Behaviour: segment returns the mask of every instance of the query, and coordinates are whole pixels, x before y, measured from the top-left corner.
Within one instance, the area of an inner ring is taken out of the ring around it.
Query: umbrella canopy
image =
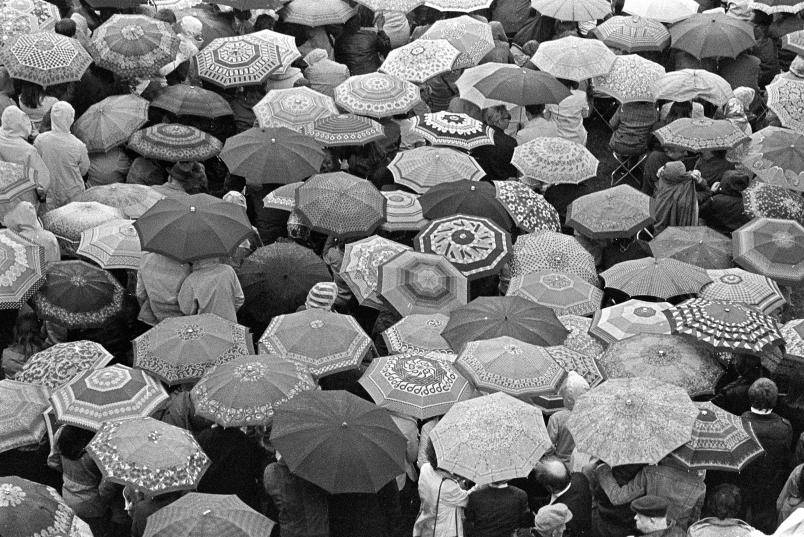
[[[717,120],[706,118],[680,118],[663,127],[656,130],[654,134],[663,145],[674,146],[696,152],[704,150],[723,150],[732,148],[741,143],[749,140],[749,136],[727,119]]]
[[[606,287],[618,290],[630,296],[647,296],[665,299],[675,296],[687,294],[696,294],[703,286],[711,281],[703,268],[670,258],[662,258],[646,257],[640,259],[622,262],[615,265],[600,274],[605,281]]]
[[[386,167],[392,174],[396,183],[405,186],[418,193],[424,193],[436,185],[463,180],[472,181],[478,181],[487,174],[474,158],[463,152],[443,147],[422,146],[398,152],[394,158]]]
[[[482,122],[472,118],[465,114],[442,111],[412,118],[412,132],[421,136],[433,145],[452,147],[468,151],[475,148],[494,144],[494,136],[492,128]]]
[[[0,10],[0,44],[4,45],[8,40],[18,35],[34,33],[38,30],[38,25],[34,16],[9,7]]]
[[[279,408],[275,416],[270,439],[272,444],[282,453],[292,473],[319,486],[329,493],[375,493],[404,470],[406,440],[385,410],[344,391],[314,391],[299,395]]]
[[[325,147],[350,146],[362,146],[371,142],[385,139],[385,135],[381,124],[367,117],[353,114],[337,114],[318,119],[303,131]]]
[[[783,342],[783,338],[775,319],[762,313],[751,307],[739,303],[715,301],[695,297],[663,312],[670,322],[673,333],[690,335],[717,348],[754,354],[760,354],[766,350]]]
[[[494,40],[490,25],[469,16],[463,16],[440,20],[432,24],[428,30],[423,33],[420,39],[431,40],[446,39],[461,53],[453,65],[453,69],[462,69],[477,65],[494,47]]]
[[[82,232],[81,237],[76,253],[81,256],[94,262],[103,269],[123,269],[138,270],[140,265],[141,251],[139,235],[133,225],[133,220],[113,220]]]
[[[577,276],[558,271],[545,270],[533,272],[523,275],[512,277],[505,296],[518,296],[551,309],[558,315],[565,315],[569,314],[586,315],[599,310],[603,295],[602,291]]]
[[[512,277],[523,275],[536,271],[545,270],[559,271],[578,276],[592,285],[598,287],[599,281],[593,257],[574,237],[551,231],[535,231],[537,232],[519,236],[514,244],[511,265],[511,273]]]
[[[340,107],[349,112],[374,118],[382,118],[405,113],[421,102],[419,88],[412,83],[388,74],[380,73],[368,73],[370,74],[352,76],[334,89],[334,95],[335,101]]]
[[[103,326],[123,310],[124,289],[109,272],[79,260],[68,260],[54,263],[48,266],[45,274],[46,282],[33,298],[35,308],[40,319],[53,322],[68,329],[99,328]]]
[[[314,175],[296,190],[296,200],[295,209],[304,224],[311,229],[343,239],[371,235],[384,220],[386,200],[370,181],[340,171]]]
[[[89,152],[106,152],[115,147],[124,144],[134,132],[141,128],[148,121],[148,101],[138,96],[129,94],[110,96],[90,106],[73,125],[73,130],[76,136],[85,143]]]
[[[693,425],[699,411],[683,388],[652,379],[638,377],[609,380],[579,397],[568,421],[568,426],[579,450],[601,459],[612,467],[625,464],[655,464],[672,451],[691,440]]]
[[[529,233],[539,230],[561,232],[561,221],[557,210],[542,195],[537,193],[524,184],[517,181],[493,181],[496,192],[496,199],[502,204],[519,228]]]
[[[400,354],[426,354],[430,352],[451,353],[452,349],[447,341],[440,335],[449,320],[449,316],[439,313],[431,314],[412,314],[406,316],[386,330],[382,334],[389,353]]]
[[[800,105],[802,97],[804,93],[804,82],[783,77],[778,77],[775,81],[766,86],[767,96],[767,105],[779,118],[781,125],[791,129],[800,134],[804,134],[804,113],[801,109]]]
[[[653,223],[655,219],[655,203],[654,199],[628,185],[619,185],[582,196],[574,200],[567,209],[566,225],[575,229],[576,232],[584,236],[597,239],[628,238],[635,236],[637,232]]]
[[[542,15],[563,21],[587,21],[603,19],[611,14],[611,5],[604,0],[532,0],[531,4],[532,8],[536,10]]]
[[[607,74],[611,69],[616,57],[606,45],[600,41],[570,36],[542,43],[531,60],[540,70],[545,71],[557,78],[579,81]]]
[[[259,341],[259,353],[264,354],[273,354],[308,367],[311,373],[318,378],[338,372],[357,368],[372,346],[371,340],[352,316],[344,315],[321,309],[313,308],[290,314],[274,317]]]
[[[54,488],[15,476],[0,477],[0,493],[2,497],[0,504],[0,523],[9,537],[26,537],[42,535],[58,535],[79,537],[92,534],[88,527],[72,510]]]
[[[752,306],[764,313],[768,313],[783,306],[786,301],[779,288],[778,284],[768,277],[749,272],[738,268],[732,268],[721,270],[706,270],[712,281],[701,289],[699,296],[706,299],[733,302],[738,302]]]
[[[593,35],[604,42],[607,46],[627,53],[646,52],[662,52],[670,43],[671,39],[670,34],[664,25],[653,19],[636,16],[626,16],[620,15],[609,18],[599,25],[592,31]]]
[[[478,105],[482,108],[496,105],[500,103],[507,103],[523,106],[537,104],[558,103],[570,95],[569,90],[553,76],[547,73],[519,67],[514,65],[497,63],[485,63],[479,66],[467,69],[455,83],[462,95],[465,93],[478,94],[482,100]]]
[[[659,258],[668,257],[706,269],[724,269],[732,266],[732,248],[731,239],[705,226],[688,226],[686,227],[668,227],[655,237],[649,244],[654,257]]]
[[[229,321],[213,314],[205,314],[167,318],[143,334],[133,340],[134,366],[151,373],[167,384],[172,385],[197,381],[211,368],[239,357],[253,353],[251,335],[248,328]]]
[[[764,218],[757,218],[733,232],[734,261],[744,268],[772,278],[784,284],[804,281],[804,227],[795,221]]]
[[[29,175],[29,171],[25,166],[10,162],[0,161],[0,221],[4,218],[6,214],[25,198],[31,198],[32,192],[37,186]]]
[[[179,17],[183,17],[189,15],[198,18],[202,25],[202,30],[203,44],[208,44],[216,38],[235,36],[235,32],[230,20],[218,10],[210,4],[201,3],[189,8],[177,9],[174,13]]]
[[[178,198],[167,198],[159,201],[135,222],[134,226],[139,234],[143,251],[156,252],[174,258],[183,263],[201,259],[232,255],[240,243],[253,233],[250,223],[244,209],[236,204],[222,201],[206,194],[197,194]]]
[[[301,53],[298,49],[294,37],[290,35],[266,29],[251,33],[256,37],[270,42],[276,45],[278,49],[281,65],[275,72],[275,74],[283,74],[294,62],[302,57]],[[265,4],[264,0],[256,0],[260,5],[256,6],[257,9],[265,9]],[[281,5],[288,2],[284,0],[276,0]]]
[[[506,231],[511,229],[512,221],[504,207],[496,199],[496,190],[493,185],[486,182],[475,182],[462,179],[457,181],[439,184],[431,188],[419,198],[425,217],[431,219],[449,217],[458,214],[470,215],[489,219]]]
[[[46,433],[46,426],[43,414],[49,407],[49,389],[43,386],[3,379],[0,383],[0,398],[3,402],[0,412],[0,453],[15,449],[23,446],[38,445]]]
[[[572,371],[584,378],[592,388],[604,382],[605,377],[598,363],[597,358],[572,349],[566,345],[543,347],[549,356],[553,359],[568,373]],[[553,413],[565,407],[562,395],[560,391],[554,395],[545,394],[538,403],[545,413]],[[561,316],[565,318],[578,316]],[[581,319],[589,320],[588,318],[577,317]],[[568,336],[568,342],[572,336]],[[600,354],[603,352],[602,347]]]
[[[537,408],[503,393],[496,393],[455,404],[431,431],[430,437],[436,452],[440,468],[468,479],[480,485],[493,482],[527,476],[551,445],[544,423],[542,412]]]
[[[223,532],[227,535],[248,536],[270,535],[275,523],[251,508],[235,495],[207,494],[192,492],[172,502],[148,517],[144,535],[148,537],[168,537],[174,535],[192,535],[196,537],[216,537]]]
[[[740,471],[751,461],[762,455],[764,451],[750,423],[708,402],[697,403],[699,414],[694,423],[691,440],[670,453],[671,457],[691,470]]]
[[[215,157],[221,152],[222,144],[218,139],[194,127],[175,123],[161,123],[135,132],[129,139],[128,145],[130,149],[147,158],[169,162],[192,161],[203,161]]]
[[[462,53],[446,39],[416,39],[410,43],[394,49],[389,52],[385,60],[380,67],[380,71],[407,81],[417,83],[423,83],[436,76],[451,71],[456,60]]]
[[[347,244],[343,256],[340,272],[340,276],[347,284],[360,304],[378,309],[383,306],[377,294],[379,266],[398,254],[412,248],[375,235],[365,239]]]
[[[280,126],[280,128],[252,128],[228,138],[220,156],[231,173],[243,176],[250,184],[277,183],[288,183],[303,180],[319,171],[324,158],[324,150],[310,137]]]
[[[19,235],[7,229],[2,229],[0,233],[0,309],[20,309],[28,300],[45,282],[45,256],[44,249],[37,244],[30,242]]]
[[[158,73],[160,68],[175,60],[181,41],[169,24],[143,15],[127,15],[115,14],[94,30],[92,40],[92,51],[96,64],[124,78],[145,77]]]
[[[67,384],[79,375],[87,371],[105,366],[114,357],[100,345],[90,341],[76,341],[68,343],[59,343],[35,354],[28,359],[21,370],[15,377],[16,381],[45,386],[49,389],[55,389]]]
[[[305,26],[315,27],[319,26],[343,24],[355,15],[355,10],[342,0],[293,0],[285,6],[283,13],[283,18],[286,23],[293,23]]]
[[[443,336],[454,350],[462,349],[464,345],[472,341],[508,336],[530,344],[542,346],[559,345],[564,341],[568,333],[550,309],[520,297],[479,297],[468,304],[454,310],[450,315],[450,320],[442,332]]]
[[[493,0],[425,0],[424,5],[440,11],[453,12],[464,12],[469,13],[474,11],[488,8],[491,4]]]
[[[403,251],[379,266],[377,289],[380,296],[401,315],[447,313],[468,302],[468,282],[465,276],[443,256],[410,251]]]
[[[418,195],[413,194],[405,191],[399,190],[387,191],[383,190],[379,192],[386,198],[386,221],[380,225],[380,229],[387,231],[417,231],[423,228],[429,221],[423,217],[423,210],[418,200]]]
[[[690,101],[696,99],[701,99],[719,106],[724,105],[733,95],[731,86],[725,79],[711,72],[701,69],[681,69],[681,70],[669,72],[657,81],[654,87],[654,99],[659,100],[668,100],[678,102]]]
[[[742,192],[744,213],[753,218],[770,218],[796,221],[800,224],[804,224],[804,198],[799,194],[795,194],[785,187],[770,184],[755,180],[749,187]]]
[[[193,116],[213,119],[233,115],[232,109],[228,102],[218,93],[199,87],[185,84],[169,85],[159,91],[150,103],[152,107],[167,111],[177,116]]]
[[[215,39],[200,51],[196,57],[198,65],[198,75],[202,79],[225,89],[236,87],[263,84],[271,74],[282,66],[279,47],[269,40],[262,38],[256,33],[227,37],[220,37]]]
[[[191,399],[197,413],[224,427],[239,427],[263,425],[269,425],[277,408],[303,392],[316,389],[316,385],[308,370],[301,364],[281,359],[271,355],[253,355],[240,357],[212,368],[204,376],[191,390]]]
[[[305,87],[270,90],[253,108],[256,118],[260,127],[286,127],[293,130],[301,131],[315,121],[322,118],[337,114],[338,110],[332,98]]]
[[[550,184],[578,184],[596,175],[599,161],[583,145],[557,137],[539,137],[517,146],[514,150],[514,154],[511,162],[522,174],[521,181],[530,186],[535,186],[535,181]]]
[[[781,327],[781,332],[784,338],[785,344],[785,349],[788,355],[804,358],[804,319],[796,319],[786,323],[786,324]]]
[[[56,209],[50,210],[42,216],[42,223],[45,229],[52,232],[60,239],[66,242],[69,247],[75,248],[78,244],[83,231],[113,220],[125,219],[125,214],[119,209],[96,202],[71,202]]]
[[[640,334],[612,343],[598,361],[608,379],[632,377],[648,377],[673,384],[685,389],[691,397],[714,395],[715,385],[725,371],[713,355],[712,349],[704,344],[686,336],[653,334]]]
[[[600,310],[595,313],[588,331],[608,345],[640,334],[661,335],[669,335],[671,331],[670,324],[662,312],[672,307],[671,303],[663,302],[651,302],[632,299]]]
[[[803,8],[801,0],[758,0],[751,2],[751,8],[757,10],[762,11],[768,14],[785,13],[789,13],[794,14],[800,12]]]
[[[125,420],[117,420],[104,423],[86,449],[106,479],[114,483],[129,485],[152,496],[180,490],[194,490],[211,463],[189,431],[148,417]]]
[[[703,13],[693,15],[685,20],[671,27],[670,32],[672,40],[671,47],[688,53],[698,59],[720,57],[736,58],[742,51],[751,48],[755,45],[754,32],[751,24],[739,18],[724,14],[716,13]]]
[[[478,396],[466,378],[459,373],[453,366],[445,361],[416,354],[399,354],[374,359],[359,381],[375,402],[380,407],[422,420],[443,415],[457,402]]]
[[[0,61],[5,67],[12,78],[23,80],[45,87],[79,81],[93,59],[78,41],[52,32],[35,32],[33,33],[22,33],[8,39],[0,52]]]
[[[120,209],[129,218],[135,219],[140,217],[158,201],[165,197],[150,187],[144,185],[123,183],[111,183],[111,184],[95,186],[89,188],[73,198],[73,201],[88,202],[97,202],[107,206]]]
[[[798,55],[804,55],[804,30],[798,30],[800,31],[791,32],[783,36],[781,40],[782,45],[782,49],[793,52]]]
[[[52,30],[57,22],[61,18],[58,10],[56,6],[43,0],[3,0],[0,4],[1,11],[12,10],[23,13],[34,18],[37,27],[41,30]]]
[[[659,22],[672,24],[685,19],[695,14],[699,10],[700,6],[695,0],[626,0],[623,9],[626,13],[655,20]]]
[[[296,190],[304,183],[299,181],[278,187],[267,194],[263,199],[263,203],[264,207],[291,212],[295,209],[295,196]]]
[[[804,134],[798,133],[791,130],[777,127],[767,127],[751,135],[751,143],[746,154],[742,160],[743,164],[759,177],[764,182],[797,191],[804,191],[804,146]]]
[[[509,257],[512,247],[510,235],[489,219],[458,214],[451,217],[435,219],[414,238],[414,245],[418,251],[442,255],[464,274],[470,280],[488,276],[499,272]]]
[[[569,332],[568,336],[563,343],[564,347],[593,361],[597,359],[605,350],[603,345],[597,340],[589,334],[592,320],[587,317],[583,317],[576,315],[561,315],[559,320]],[[584,374],[584,378],[592,384],[588,377]]]
[[[593,78],[594,88],[598,91],[611,96],[622,103],[639,102],[654,102],[654,88],[656,84],[666,73],[665,68],[657,63],[646,59],[636,54],[629,54],[616,57],[611,69],[607,74]]]
[[[358,3],[367,7],[373,11],[383,10],[396,11],[407,13],[422,5],[424,0],[360,0]]]

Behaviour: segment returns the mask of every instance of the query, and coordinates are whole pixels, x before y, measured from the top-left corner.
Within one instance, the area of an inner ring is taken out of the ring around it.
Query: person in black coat
[[[552,455],[544,456],[535,469],[536,479],[551,493],[550,504],[562,503],[567,506],[572,514],[572,519],[567,524],[564,533],[564,537],[583,537],[591,535],[592,496],[588,479],[581,473],[571,473],[563,462],[558,458]]]
[[[517,528],[530,528],[533,523],[533,516],[528,507],[528,498],[526,492],[505,482],[496,482],[475,490],[469,494],[468,502],[464,511],[465,517],[465,524],[464,528],[466,537],[510,537]]]
[[[700,205],[699,217],[705,221],[707,226],[719,232],[727,235],[750,221],[750,217],[744,211],[742,192],[749,186],[749,177],[738,171],[730,170],[723,173],[719,186],[716,182],[713,186],[714,194]]]
[[[394,479],[374,494],[365,494],[355,493],[330,495],[328,504],[330,537],[403,537],[405,534],[398,488]]]
[[[219,494],[235,494],[245,503],[256,510],[260,510],[260,492],[264,467],[264,454],[256,443],[245,435],[239,428],[226,428],[214,426],[199,433],[196,438],[200,446],[212,462],[198,484],[197,491],[202,493]]]

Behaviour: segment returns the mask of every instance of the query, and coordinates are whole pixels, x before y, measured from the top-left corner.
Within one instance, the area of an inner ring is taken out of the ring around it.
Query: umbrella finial
[[[475,191],[476,190],[476,186],[474,185],[473,184],[470,188],[471,191]]]
[[[196,207],[194,206],[190,206],[189,210],[191,213],[195,213],[196,211]]]
[[[207,516],[212,514],[212,510],[210,509],[206,509],[202,513],[201,512],[202,516]]]
[[[342,421],[341,428],[345,428],[344,429],[348,427],[348,423],[344,421],[343,423]]]

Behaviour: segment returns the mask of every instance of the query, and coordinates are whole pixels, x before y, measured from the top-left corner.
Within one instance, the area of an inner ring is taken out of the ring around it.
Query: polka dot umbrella
[[[92,58],[78,41],[61,35],[49,32],[36,32],[17,35],[9,39],[0,51],[0,61],[6,68],[12,78],[23,80],[46,87],[80,80],[86,70],[92,62]]]
[[[97,65],[111,71],[124,78],[145,77],[157,73],[161,67],[174,60],[179,49],[180,39],[167,23],[141,15],[125,15],[115,14],[93,32],[92,45],[93,56]]]

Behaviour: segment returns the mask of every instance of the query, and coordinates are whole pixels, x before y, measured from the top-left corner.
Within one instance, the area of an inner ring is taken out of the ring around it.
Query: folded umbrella
[[[490,184],[486,182],[476,182],[463,179],[456,181],[435,185],[419,198],[425,218],[432,219],[450,217],[457,214],[487,218],[505,230],[510,230],[512,226],[512,220],[505,208],[496,200],[496,189]]]
[[[253,108],[259,127],[263,128],[272,127],[286,127],[300,132],[317,120],[337,114],[338,110],[332,98],[305,87],[270,90]]]
[[[694,0],[626,0],[623,7],[623,11],[629,14],[651,19],[655,20],[662,23],[675,23],[683,20],[697,13],[701,5]]]
[[[615,289],[632,297],[639,296],[647,296],[665,299],[675,296],[689,294],[696,294],[703,286],[711,281],[705,270],[699,267],[670,258],[660,258],[646,257],[640,259],[618,263],[600,274],[605,281],[605,287]]]
[[[611,14],[611,5],[604,0],[532,0],[531,6],[542,15],[550,17],[562,21],[577,21],[579,22],[603,19]]]
[[[596,175],[599,162],[587,148],[580,144],[560,138],[554,137],[540,137],[517,146],[514,150],[514,154],[510,163],[522,173],[521,181],[527,185],[534,186],[533,182],[540,182],[550,184],[578,184]]]
[[[749,187],[742,192],[744,213],[753,218],[768,218],[792,220],[804,225],[804,197],[782,186],[774,185],[759,181],[754,181]]]
[[[561,220],[557,211],[543,196],[521,182],[507,180],[509,181],[493,181],[496,191],[496,199],[502,204],[514,221],[516,226],[529,233],[539,230],[561,232]]]
[[[636,16],[617,15],[609,18],[595,28],[592,32],[594,36],[601,40],[608,46],[630,54],[638,52],[660,52],[667,48],[671,40],[670,34],[664,25],[653,19]]]
[[[494,49],[494,40],[490,25],[466,15],[436,21],[422,35],[419,39],[446,39],[462,53],[455,62],[453,68],[460,69],[474,66],[478,64],[488,52]]]
[[[650,302],[631,299],[626,301],[600,310],[595,313],[588,331],[591,335],[595,336],[608,345],[642,334],[659,335],[670,335],[671,327],[667,319],[662,312],[672,307],[671,303],[663,302]]]
[[[804,227],[795,221],[764,218],[757,218],[733,232],[734,261],[744,268],[772,278],[783,284],[792,284],[804,280]]]
[[[640,230],[652,224],[655,219],[655,203],[654,199],[628,185],[619,185],[582,196],[574,200],[567,209],[566,225],[575,229],[576,233],[595,239],[626,238],[634,237]]]
[[[178,535],[192,535],[196,537],[218,537],[223,531],[227,535],[242,537],[253,537],[270,535],[275,523],[250,507],[235,495],[209,494],[190,492],[160,509],[147,518],[144,534],[145,537],[166,537]]]
[[[607,74],[611,69],[616,57],[612,51],[601,41],[590,39],[583,39],[579,37],[571,36],[542,43],[531,60],[540,70],[545,71],[557,78],[579,81]]]
[[[97,202],[107,206],[120,209],[128,218],[135,219],[140,217],[158,201],[165,197],[150,187],[144,185],[123,183],[112,183],[105,185],[93,186],[82,192],[70,201],[89,202]]]
[[[750,139],[743,131],[728,120],[715,120],[707,118],[680,118],[658,129],[654,133],[661,144],[668,146],[674,146],[691,151],[697,152],[705,150],[721,150],[730,149],[741,143]]]
[[[31,356],[23,366],[22,370],[14,377],[16,381],[45,386],[51,390],[65,385],[72,381],[75,377],[89,370],[103,367],[112,360],[113,356],[100,345],[94,342],[82,340],[68,343],[58,343]]]
[[[94,262],[103,269],[122,269],[139,270],[142,250],[141,252],[140,240],[136,230],[133,226],[133,220],[113,220],[82,232],[80,241],[75,253]]]
[[[516,276],[511,279],[506,296],[518,296],[551,309],[558,315],[574,314],[579,315],[585,315],[599,311],[604,292],[577,276],[558,271],[547,270],[531,272],[524,275]]]
[[[288,23],[292,23],[312,27],[343,24],[355,15],[355,10],[348,4],[341,0],[293,0],[284,7],[283,20]]]
[[[435,186],[451,182],[464,180],[471,181],[478,181],[487,174],[475,159],[463,152],[453,149],[441,147],[422,146],[398,152],[394,158],[387,166],[388,171],[392,174],[396,183],[405,186],[418,193],[424,193]]]
[[[569,90],[551,74],[506,64],[494,63],[486,63],[479,66],[470,68],[463,72],[456,85],[462,93],[471,87],[483,97],[482,105],[493,106],[499,103],[508,103],[521,106],[552,103],[557,104],[570,95]]]
[[[142,127],[148,121],[148,101],[135,95],[118,95],[105,98],[101,101],[90,106],[74,123],[73,130],[78,138],[85,143],[89,152],[106,152],[115,147],[124,144],[132,134]]]
[[[416,83],[423,83],[434,77],[452,70],[456,59],[460,56],[460,51],[445,39],[432,40],[428,39],[418,39],[390,51],[381,66],[379,70],[400,79]]]
[[[695,14],[681,22],[673,25],[670,30],[672,40],[671,48],[684,51],[698,59],[723,57],[735,58],[743,51],[751,48],[755,45],[754,32],[751,24],[738,18],[726,14],[714,13]]]
[[[592,82],[595,90],[611,96],[621,103],[642,102],[654,102],[654,86],[666,73],[665,68],[659,64],[646,59],[636,54],[629,54],[617,56],[610,71],[606,74],[592,78]]]
[[[701,69],[683,69],[667,73],[655,83],[654,94],[655,100],[668,100],[678,102],[690,101],[696,99],[701,99],[718,106],[724,105],[734,95],[731,86],[725,79],[711,72]]]
[[[491,127],[465,114],[442,111],[412,118],[412,131],[421,136],[433,145],[452,147],[468,151],[475,148],[494,144],[494,135]]]
[[[722,270],[707,270],[708,276],[712,279],[712,283],[707,284],[700,290],[699,297],[707,299],[742,303],[753,307],[764,313],[769,313],[778,308],[782,307],[786,302],[777,283],[768,277],[753,273],[737,268],[731,268]]]
[[[337,114],[317,119],[303,131],[325,147],[350,146],[362,146],[371,142],[386,139],[382,125],[370,118],[353,114]]]
[[[347,244],[343,256],[343,260],[341,264],[340,275],[347,284],[361,305],[380,309],[382,305],[377,293],[380,266],[396,255],[412,248],[384,238],[374,235],[365,239]]]
[[[232,109],[228,102],[218,93],[199,87],[185,84],[178,84],[168,86],[159,91],[150,103],[152,107],[167,111],[177,116],[194,116],[212,119],[233,115]]]
[[[129,15],[115,14],[93,31],[91,49],[96,64],[124,78],[146,77],[157,74],[162,67],[175,60],[181,41],[168,23],[141,15]]]
[[[430,352],[449,353],[453,351],[447,341],[441,336],[441,332],[449,320],[449,316],[439,313],[431,314],[413,314],[405,316],[399,321],[384,331],[382,335],[389,353],[396,354],[426,354]]]
[[[46,282],[45,273],[45,256],[44,249],[40,246],[27,240],[8,229],[2,229],[0,233],[0,310],[7,309],[13,310],[21,308],[28,300]]]
[[[409,111],[421,102],[420,89],[412,83],[388,74],[374,73],[352,76],[334,89],[334,96],[336,104],[348,112],[379,119],[405,113]]]
[[[12,78],[27,81],[45,87],[79,81],[93,59],[78,41],[52,32],[41,32],[22,33],[8,39],[0,52],[0,61],[5,67]]]
[[[733,266],[732,257],[732,243],[731,239],[705,226],[697,226],[675,227],[671,226],[666,228],[649,243],[651,250],[655,258],[671,258],[707,269],[723,269]]]
[[[778,127],[767,127],[751,135],[751,143],[746,154],[742,160],[743,164],[759,177],[763,182],[797,191],[804,191],[804,138],[804,134],[799,133],[792,130]]]
[[[539,230],[533,233],[519,236],[514,244],[511,265],[511,273],[514,277],[541,270],[548,270],[559,271],[577,276],[594,286],[598,287],[599,281],[593,256],[573,237],[556,232]]]
[[[250,34],[216,38],[206,46],[197,54],[198,74],[200,78],[225,89],[242,86],[263,84],[269,76],[282,66],[279,47],[271,41],[260,37],[258,32]]]
[[[215,157],[221,152],[222,144],[218,139],[194,127],[175,123],[161,123],[135,132],[129,139],[128,145],[130,149],[147,158],[169,162],[192,161],[203,161]]]
[[[801,109],[800,105],[802,97],[804,93],[804,82],[783,77],[778,77],[775,81],[767,85],[766,89],[767,93],[767,107],[777,115],[782,126],[789,128],[800,134],[804,134],[804,113]]]
[[[0,412],[0,453],[26,446],[38,445],[45,435],[47,430],[44,413],[49,407],[49,389],[44,386],[4,379],[0,383],[0,398],[3,402]]]
[[[400,190],[395,190],[391,191],[381,190],[380,192],[386,199],[386,215],[385,222],[380,225],[380,229],[387,231],[420,231],[429,221],[423,217],[423,210],[416,194]]]

